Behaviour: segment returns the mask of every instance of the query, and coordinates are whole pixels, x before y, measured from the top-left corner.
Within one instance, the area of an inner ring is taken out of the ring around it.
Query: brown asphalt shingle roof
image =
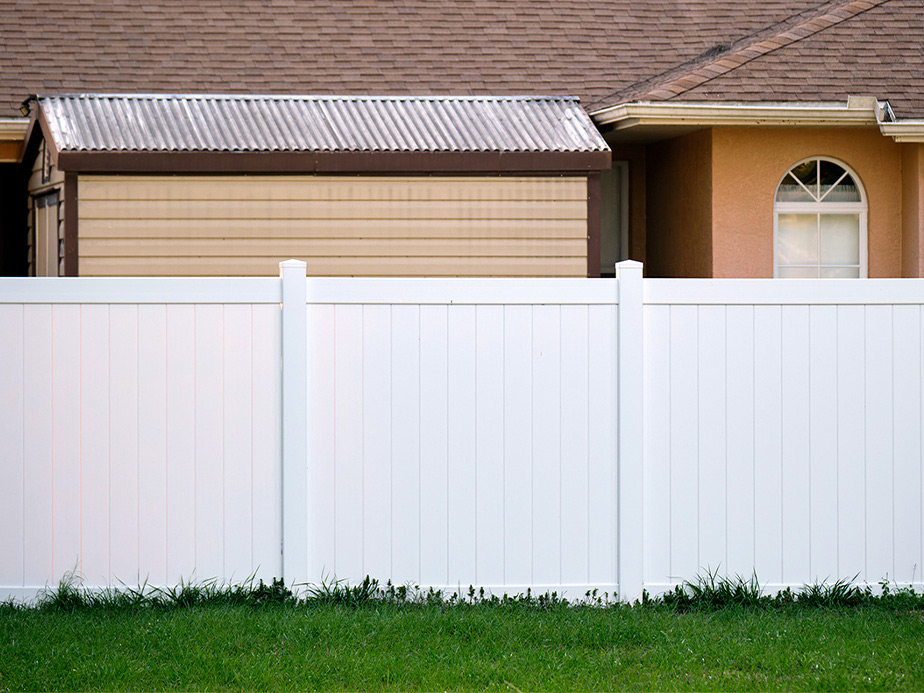
[[[566,94],[579,96],[586,109],[642,98],[714,100],[844,99],[847,94],[871,94],[890,100],[903,117],[924,113],[921,66],[924,6],[923,0],[890,0],[826,27],[825,15],[851,14],[844,6],[877,0],[602,0],[410,0],[212,0],[196,3],[180,0],[125,1],[0,0],[0,117],[17,116],[19,103],[31,93],[124,92],[292,94]],[[769,52],[726,72],[730,53],[762,41]],[[645,97],[651,90],[701,67],[710,79],[688,78],[681,90]],[[787,45],[779,38],[789,31],[803,32],[807,37]]]
[[[629,87],[614,95],[617,102],[643,100],[771,102],[794,101],[845,101],[848,95],[869,95],[888,101],[899,119],[924,117],[924,0],[842,0],[825,4],[818,15],[797,23],[762,32],[734,44],[724,53],[709,60],[696,60],[652,79]]]
[[[120,92],[339,94],[574,94],[587,103],[700,55],[716,44],[732,42],[818,4],[818,0],[643,0],[404,0],[396,3],[379,0],[153,0],[149,2],[69,0],[0,0],[0,118],[18,114],[19,103],[31,93]]]

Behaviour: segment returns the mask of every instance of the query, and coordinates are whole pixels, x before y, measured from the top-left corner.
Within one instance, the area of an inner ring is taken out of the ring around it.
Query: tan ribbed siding
[[[586,272],[587,224],[586,179],[582,177],[322,177],[300,176],[171,177],[81,176],[78,183],[80,275],[276,275],[279,261],[292,257],[305,260],[314,276],[584,276]]]

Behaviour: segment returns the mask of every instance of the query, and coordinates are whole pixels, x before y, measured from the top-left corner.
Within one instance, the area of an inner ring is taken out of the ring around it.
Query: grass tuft
[[[55,587],[46,589],[32,605],[9,601],[0,603],[0,611],[34,608],[44,612],[70,613],[82,610],[147,610],[166,611],[199,607],[240,607],[255,608],[280,607],[306,609],[334,606],[355,609],[384,606],[420,606],[444,608],[475,606],[530,609],[540,611],[584,607],[601,609],[626,608],[631,606],[606,593],[589,591],[580,599],[566,599],[556,592],[494,595],[471,586],[446,593],[432,588],[424,590],[413,584],[395,585],[389,581],[384,584],[369,576],[354,586],[342,579],[324,578],[320,583],[289,586],[279,577],[266,583],[251,576],[238,585],[215,581],[183,582],[175,586],[151,587],[146,584],[95,589],[83,588],[80,575],[71,571]],[[859,586],[849,579],[806,585],[797,591],[787,588],[775,594],[766,594],[755,574],[749,578],[720,576],[717,570],[708,570],[691,581],[686,581],[668,592],[654,597],[645,592],[635,607],[683,612],[716,612],[729,609],[833,609],[874,608],[906,612],[924,612],[924,593],[883,580],[876,594],[869,586]]]

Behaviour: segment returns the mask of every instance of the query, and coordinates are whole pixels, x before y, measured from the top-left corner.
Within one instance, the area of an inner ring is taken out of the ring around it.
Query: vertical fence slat
[[[0,557],[0,586],[24,586],[24,478],[25,468],[24,445],[24,315],[25,306],[19,305],[0,305],[0,394],[0,442],[0,473],[4,482],[0,486]]]
[[[240,581],[251,575],[255,569],[253,551],[253,435],[252,346],[252,308],[248,305],[229,305],[224,307],[223,336],[223,392],[224,396],[223,419],[223,472],[224,480],[223,513],[224,579]]]
[[[864,454],[866,446],[865,433],[865,311],[862,305],[838,305],[837,348],[836,354],[838,375],[837,400],[838,424],[838,471],[836,479],[838,491],[838,566],[837,575],[841,578],[865,580],[866,547]]]
[[[80,562],[81,536],[81,410],[80,403],[81,387],[80,352],[81,318],[79,305],[57,305],[53,307],[52,352],[52,371],[53,393],[51,407],[53,452],[52,469],[52,525],[53,559],[51,582],[56,583],[70,570],[82,574],[83,567]]]
[[[754,568],[755,441],[755,360],[754,307],[746,306],[727,306],[726,347],[727,477],[727,545],[728,557],[725,567],[727,574],[751,578]]]
[[[533,307],[533,336],[532,353],[533,387],[532,399],[533,441],[532,475],[533,537],[542,539],[533,542],[533,581],[541,585],[556,585],[561,581],[561,384],[560,380],[561,358],[560,307],[547,305]]]
[[[393,581],[398,584],[420,583],[420,471],[421,467],[420,444],[420,338],[419,306],[397,305],[392,307],[391,352],[391,431],[392,465],[391,492],[393,501],[391,533],[392,539],[392,567]]]
[[[476,340],[475,336],[476,318],[474,305],[449,306],[448,325],[449,334],[448,351],[448,472],[449,476],[448,499],[449,585],[472,585],[476,580],[476,477],[477,471],[476,448]]]
[[[138,585],[139,537],[138,533],[139,485],[139,398],[138,325],[139,307],[135,305],[110,305],[110,372],[108,397],[110,418],[109,437],[111,500],[110,524],[111,546],[111,581]]]
[[[448,316],[446,306],[420,306],[420,536],[420,580],[423,585],[446,585],[448,581],[448,446]]]
[[[865,463],[866,538],[867,550],[865,570],[868,582],[876,582],[894,576],[893,548],[894,544],[893,527],[894,498],[893,491],[893,393],[892,306],[866,306],[865,419],[866,436]]]
[[[307,331],[307,291],[306,264],[298,260],[288,260],[280,263],[282,308],[281,345],[282,387],[281,391],[282,447],[281,472],[282,476],[283,544],[283,578],[292,581],[305,581],[308,569],[308,512],[307,507],[308,491],[307,470],[308,462],[307,417],[308,398],[307,355],[308,342]]]
[[[166,477],[165,500],[166,561],[167,579],[172,582],[208,577],[197,570],[196,555],[197,487],[207,481],[198,477],[196,461],[197,394],[196,383],[196,335],[197,327],[195,306],[171,305],[166,307],[166,385],[166,448],[165,475],[157,465],[157,477]],[[214,399],[211,406],[218,407],[220,402]],[[151,528],[160,530],[159,521]]]
[[[811,306],[810,311],[810,330],[811,352],[809,368],[810,372],[810,479],[810,513],[809,524],[811,533],[809,581],[815,582],[842,577],[838,571],[838,417],[837,306]]]
[[[308,411],[308,460],[308,508],[309,546],[307,580],[315,582],[331,578],[336,572],[336,464],[335,358],[336,354],[335,333],[335,306],[309,304],[308,308],[308,354],[309,358],[308,381],[309,402]]]
[[[110,350],[109,305],[82,305],[80,309],[80,444],[81,570],[87,585],[107,585],[110,581],[110,506],[112,502],[112,492],[119,493],[110,486],[110,422],[109,381],[110,373],[109,354]]]
[[[195,311],[195,471],[196,478],[195,507],[196,572],[199,579],[222,579],[224,575],[224,440],[224,412],[225,408],[223,342],[224,307],[219,305],[197,305]]]
[[[671,401],[670,306],[653,305],[645,307],[645,396],[644,400],[645,424],[644,535],[645,557],[645,584],[667,584],[670,580],[671,572],[671,447],[670,424],[672,414]]]
[[[892,577],[895,581],[905,584],[922,580],[924,542],[921,532],[922,497],[921,492],[921,310],[919,306],[898,305],[893,308],[892,338],[893,352],[893,389],[894,474],[892,480],[894,494],[893,509],[895,560]]]
[[[138,569],[140,581],[155,585],[178,581],[181,577],[189,578],[193,563],[192,550],[186,565],[187,572],[169,572],[169,551],[177,549],[178,540],[170,541],[169,530],[170,503],[177,501],[189,514],[189,520],[178,529],[191,537],[193,512],[192,504],[193,474],[175,474],[183,489],[189,489],[189,500],[171,497],[169,489],[171,465],[179,464],[184,453],[191,458],[191,451],[185,452],[171,436],[170,419],[178,413],[170,405],[170,387],[171,345],[168,339],[176,340],[183,332],[180,325],[169,323],[170,308],[162,305],[146,305],[138,307],[138,514]],[[182,399],[191,408],[188,426],[192,425],[192,400],[190,383],[189,394]],[[191,326],[185,335],[192,340]]]
[[[782,580],[782,519],[781,515],[782,481],[781,415],[782,411],[781,378],[781,306],[760,306],[755,308],[755,419],[759,424],[755,432],[755,571],[758,579],[766,583],[780,584]]]
[[[266,581],[283,576],[281,544],[282,540],[281,431],[281,368],[279,357],[281,350],[281,311],[278,305],[253,305],[252,383],[253,403],[252,419],[253,473],[253,556],[255,577]],[[321,574],[308,572],[307,580],[319,579]],[[333,498],[332,486],[328,497]]]
[[[53,457],[52,431],[53,363],[53,310],[50,304],[24,307],[24,341],[23,345],[24,373],[24,435],[23,445],[25,461],[23,490],[24,522],[23,533],[24,585],[39,586],[52,579],[52,527],[53,505],[52,481]]]
[[[504,579],[504,306],[478,306],[476,316],[476,427],[477,431],[476,510],[477,583],[483,585],[502,585]]]
[[[504,443],[504,526],[505,584],[521,585],[532,583],[532,498],[531,489],[532,423],[531,418],[532,396],[531,354],[532,312],[528,306],[506,306],[504,318],[504,422],[505,426]]]
[[[366,490],[363,486],[363,430],[362,411],[363,378],[362,365],[363,361],[362,306],[345,305],[336,307],[335,320],[335,440],[336,460],[335,483],[335,538],[336,570],[332,578],[345,579],[355,582],[365,576],[363,561],[363,496]]]
[[[699,545],[698,506],[699,502],[698,411],[698,318],[696,306],[672,306],[670,324],[671,417],[670,421],[671,459],[670,507],[671,511],[671,561],[672,579],[699,573],[703,567],[698,562]]]
[[[727,570],[726,539],[727,508],[726,503],[726,386],[725,373],[726,363],[725,306],[703,306],[699,308],[698,343],[698,427],[699,488],[698,519],[700,530],[698,563],[701,568],[714,571]]]
[[[782,408],[781,434],[782,492],[781,498],[783,563],[781,580],[785,584],[801,584],[810,572],[810,495],[809,491],[811,459],[810,454],[810,364],[809,341],[809,310],[807,306],[785,306],[782,310],[781,368],[782,382],[781,386]]]
[[[589,365],[588,306],[561,306],[561,452],[561,578],[563,584],[589,584],[589,525],[588,521],[589,483],[589,433],[588,429],[589,381],[591,375]]]
[[[362,478],[363,498],[363,560],[364,572],[375,577],[391,574],[392,522],[391,433],[391,307],[375,305],[363,307],[362,356],[362,418],[363,474]]]
[[[590,441],[588,520],[590,529],[588,538],[589,550],[589,580],[591,584],[612,585],[617,581],[618,570],[617,561],[618,536],[617,531],[617,444],[615,423],[617,419],[616,401],[619,382],[617,375],[617,360],[613,357],[617,346],[617,309],[611,305],[594,305],[590,307],[589,356],[589,369],[593,376],[590,383],[588,424]]]

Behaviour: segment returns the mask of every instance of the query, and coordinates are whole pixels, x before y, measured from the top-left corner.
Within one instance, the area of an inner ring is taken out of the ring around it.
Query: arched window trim
[[[779,215],[790,213],[834,213],[859,214],[859,249],[860,261],[859,274],[860,278],[868,278],[868,204],[865,188],[860,178],[852,168],[841,160],[827,156],[815,155],[801,159],[788,167],[779,179],[773,193],[774,204],[773,209],[773,278],[779,277],[778,235]],[[809,161],[830,162],[842,168],[849,173],[855,183],[860,196],[860,202],[855,202],[805,201],[791,201],[781,202],[776,200],[780,187],[792,170]]]

